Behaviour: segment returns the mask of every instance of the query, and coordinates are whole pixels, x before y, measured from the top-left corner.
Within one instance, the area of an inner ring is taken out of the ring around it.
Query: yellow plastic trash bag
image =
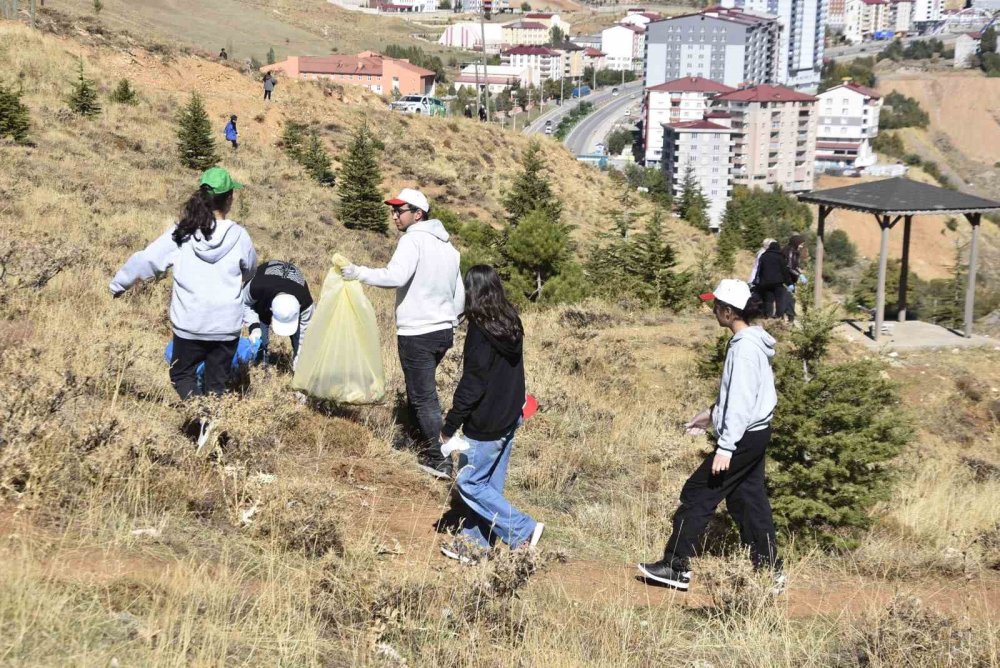
[[[332,259],[334,265],[325,278],[319,301],[302,348],[291,386],[314,397],[344,403],[359,404],[379,402],[384,398],[385,382],[375,311],[358,281],[344,281],[339,270],[352,263],[340,254],[335,254]]]

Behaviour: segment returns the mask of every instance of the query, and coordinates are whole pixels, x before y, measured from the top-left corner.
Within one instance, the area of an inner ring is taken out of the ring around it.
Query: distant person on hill
[[[227,217],[233,205],[235,190],[242,188],[225,169],[214,167],[203,173],[199,188],[186,203],[180,220],[142,251],[135,253],[116,274],[109,287],[113,297],[119,297],[138,280],[150,280],[173,268],[173,285],[169,316],[174,335],[169,378],[182,400],[197,394],[222,394],[230,377],[233,357],[236,353],[244,315],[244,287],[253,275],[257,262],[254,246],[246,230]],[[205,362],[204,389],[199,389],[196,378],[196,368]]]
[[[273,91],[276,84],[276,80],[270,71],[265,74],[263,81],[264,96],[264,100],[271,100],[271,95]]]
[[[228,55],[226,49],[223,47],[220,52],[218,56],[220,60],[228,60]]]
[[[713,313],[719,324],[734,333],[727,348],[718,395],[714,404],[694,417],[685,427],[688,435],[700,435],[713,425],[717,436],[716,450],[704,460],[683,486],[680,496],[680,505],[673,518],[673,530],[661,560],[637,565],[641,574],[647,580],[683,590],[688,590],[691,575],[689,561],[696,554],[704,532],[718,505],[725,499],[728,512],[738,526],[741,540],[749,548],[754,567],[774,569],[777,594],[783,588],[784,578],[780,574],[781,562],[777,555],[776,535],[765,483],[765,452],[771,436],[770,422],[777,403],[771,360],[774,355],[775,340],[762,328],[750,324],[760,308],[760,297],[751,294],[748,284],[734,278],[721,281],[713,293],[700,295],[702,300],[713,300]]]
[[[256,361],[266,364],[269,344],[271,334],[290,337],[293,351],[293,370],[297,365],[299,352],[315,308],[313,299],[303,273],[291,263],[276,260],[272,260],[258,266],[246,292],[244,322],[247,326],[251,342],[261,341]]]
[[[383,288],[396,288],[396,316],[398,353],[404,377],[409,408],[420,433],[420,469],[436,477],[449,480],[452,470],[451,461],[443,457],[437,446],[443,420],[436,385],[436,369],[453,343],[453,332],[466,303],[460,270],[460,254],[449,241],[449,235],[440,220],[428,219],[430,209],[427,197],[418,190],[406,188],[396,197],[385,201],[391,208],[391,215],[397,230],[403,233],[387,266],[379,269],[350,265],[341,270],[344,278]]]
[[[487,112],[485,106],[480,106],[478,114],[479,116],[479,120],[484,123],[487,119]]]
[[[755,286],[755,290],[763,299],[763,316],[773,318],[780,315],[778,308],[784,304],[785,287],[789,276],[787,266],[779,244],[774,240],[759,258]]]
[[[465,117],[470,119],[473,117],[473,113],[471,104],[466,104],[464,110],[464,115]]]
[[[226,140],[232,144],[234,150],[238,148],[238,140],[237,119],[237,115],[232,115],[228,123],[225,127],[224,132]]]
[[[456,488],[467,508],[460,537],[443,545],[441,549],[445,556],[467,563],[477,561],[490,546],[492,537],[500,538],[512,549],[525,544],[535,547],[545,526],[514,507],[502,494],[516,430],[521,425],[525,394],[525,379],[523,361],[524,330],[517,311],[507,298],[500,278],[492,266],[475,265],[465,275],[465,314],[468,326],[464,349],[462,376],[455,391],[452,408],[447,414],[440,435],[440,443],[445,444],[461,429],[469,448],[461,452]]]
[[[801,235],[797,234],[792,236],[783,250],[784,257],[789,274],[784,304],[781,313],[791,322],[795,320],[795,292],[797,283],[807,283],[807,279],[801,270],[800,265],[805,246],[805,238]]]
[[[772,243],[776,243],[776,240],[771,238],[766,238],[762,243],[760,248],[755,256],[751,271],[747,282],[752,287],[755,283],[758,274],[760,258]]]

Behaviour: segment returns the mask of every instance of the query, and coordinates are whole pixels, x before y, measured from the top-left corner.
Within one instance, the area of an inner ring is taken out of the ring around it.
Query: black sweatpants
[[[419,335],[397,337],[398,352],[405,382],[407,396],[411,417],[419,428],[421,439],[420,448],[426,450],[429,455],[437,459],[441,458],[438,446],[440,433],[443,423],[443,418],[436,386],[436,369],[447,352],[453,346],[453,332],[450,328]]]
[[[185,339],[174,335],[170,371],[170,379],[181,399],[186,399],[193,395],[208,394],[223,394],[231,375],[233,358],[237,351],[239,337],[226,341],[206,341]],[[205,362],[204,381],[204,390],[199,390],[197,383],[197,366]]]
[[[673,517],[673,532],[665,549],[664,559],[676,570],[687,571],[689,559],[696,555],[704,532],[718,505],[725,499],[729,514],[737,524],[742,543],[750,547],[752,559],[756,567],[779,566],[772,512],[765,488],[765,450],[772,434],[769,427],[763,430],[746,433],[738,443],[728,470],[718,475],[711,474],[714,452],[704,461],[685,483],[680,496],[680,506]]]
[[[786,290],[783,284],[777,285],[758,285],[756,289],[761,296],[763,302],[764,316],[769,318],[780,317],[783,315],[783,307]]]

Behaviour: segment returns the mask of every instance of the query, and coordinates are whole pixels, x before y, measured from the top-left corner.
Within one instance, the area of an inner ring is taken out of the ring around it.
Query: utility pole
[[[475,75],[475,80],[477,95],[477,103],[476,116],[478,119],[478,112],[482,105],[482,90],[480,86],[479,69],[479,65],[478,61],[474,61]]]
[[[487,83],[484,92],[486,116],[488,123],[490,120],[490,116],[488,82],[488,74],[486,54],[485,25],[485,19],[490,18],[492,7],[492,0],[481,0],[481,6],[480,21],[482,45],[482,59],[484,78]]]

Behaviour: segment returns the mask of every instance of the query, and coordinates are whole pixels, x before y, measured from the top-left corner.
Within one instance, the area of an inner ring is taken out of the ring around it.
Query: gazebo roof
[[[880,214],[954,214],[978,212],[1000,208],[1000,203],[957,191],[927,184],[900,177],[855,184],[849,186],[805,193],[798,196],[800,201],[833,207]]]

